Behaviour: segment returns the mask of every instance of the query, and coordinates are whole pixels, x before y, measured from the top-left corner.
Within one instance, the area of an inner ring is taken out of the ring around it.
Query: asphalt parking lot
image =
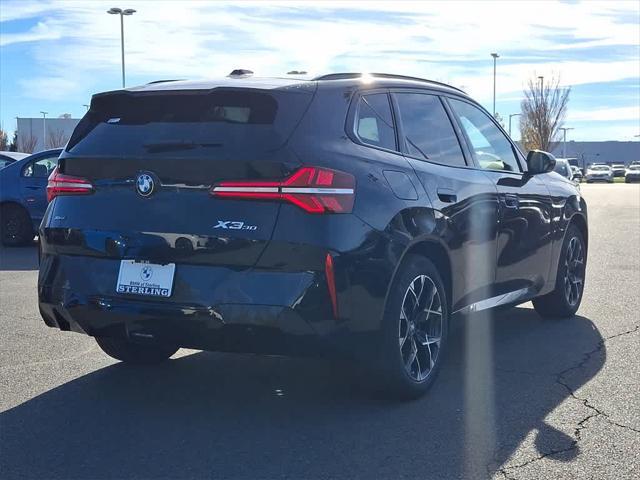
[[[572,320],[543,321],[528,304],[514,309],[457,319],[443,372],[427,397],[410,403],[395,403],[372,397],[361,385],[357,374],[336,362],[181,351],[171,361],[156,368],[126,367],[104,355],[90,338],[47,328],[39,318],[36,301],[37,258],[35,248],[0,249],[0,477],[5,478],[89,479],[154,478],[390,478],[504,478],[515,479],[602,478],[635,479],[640,471],[640,343],[640,185],[582,185],[589,206],[590,240],[586,288],[582,307]]]

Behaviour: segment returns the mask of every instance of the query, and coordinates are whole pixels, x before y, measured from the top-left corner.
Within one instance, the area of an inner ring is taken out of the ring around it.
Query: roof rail
[[[178,81],[182,81],[185,79],[168,79],[164,80],[159,80],[148,82],[147,85],[157,84],[161,83],[174,82]]]
[[[369,75],[373,77],[404,80],[409,80],[435,84],[451,88],[462,93],[466,93],[461,89],[445,83],[437,81],[422,78],[403,75],[380,73],[365,73],[351,72],[349,73],[336,73],[323,75],[313,78],[312,81],[325,80],[330,80],[353,79],[362,77],[364,75]]]

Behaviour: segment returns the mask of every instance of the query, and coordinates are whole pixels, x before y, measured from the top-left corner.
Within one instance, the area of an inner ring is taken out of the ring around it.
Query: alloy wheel
[[[9,241],[13,240],[18,236],[20,225],[19,219],[15,215],[9,214],[9,219],[8,217],[5,221],[3,235],[5,241]]]
[[[565,297],[569,305],[575,306],[580,299],[584,283],[584,249],[581,241],[576,235],[570,239],[565,257],[565,270],[564,287]]]
[[[402,360],[406,372],[413,381],[421,382],[425,380],[433,370],[439,357],[443,328],[443,318],[441,298],[434,281],[426,275],[419,275],[409,285],[403,299],[400,315],[399,328],[399,346]]]

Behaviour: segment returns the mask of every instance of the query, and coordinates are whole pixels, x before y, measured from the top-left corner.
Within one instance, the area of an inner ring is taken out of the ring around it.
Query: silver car
[[[613,183],[614,179],[613,171],[610,166],[602,164],[603,165],[598,164],[596,165],[590,165],[587,170],[585,178],[587,183],[591,183],[597,181],[604,181],[609,183]]]
[[[569,180],[573,180],[573,171],[568,161],[564,159],[556,159],[556,163],[554,169],[554,171]]]
[[[640,182],[640,164],[632,164],[626,169],[625,176],[625,183]]]

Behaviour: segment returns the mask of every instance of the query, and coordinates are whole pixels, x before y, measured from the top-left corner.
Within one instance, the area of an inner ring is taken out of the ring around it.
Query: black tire
[[[584,238],[580,230],[573,223],[567,230],[560,255],[557,274],[555,289],[547,295],[533,299],[533,306],[538,314],[546,318],[565,318],[572,317],[579,308],[583,296],[586,266],[586,246]],[[580,264],[574,262],[575,258],[568,258],[575,255],[575,246],[570,250],[571,242],[578,242],[582,255]],[[577,280],[580,280],[580,285],[575,285]],[[567,291],[567,281],[570,285]],[[568,268],[571,263],[571,269]]]
[[[106,337],[95,337],[100,348],[108,355],[123,362],[133,364],[156,364],[166,360],[174,354],[179,348],[159,345],[147,345],[137,344],[130,342],[125,339]]]
[[[25,245],[32,241],[35,235],[33,229],[30,217],[25,209],[18,205],[9,204],[2,206],[1,211],[1,226],[0,224],[2,243],[6,246],[20,246]]]
[[[372,356],[374,369],[373,376],[376,387],[394,398],[409,399],[421,396],[430,388],[440,369],[447,342],[449,321],[448,298],[440,274],[432,262],[420,255],[409,255],[403,262],[395,278],[388,297],[376,350]],[[403,317],[402,310],[403,305],[407,311],[413,304],[417,307],[415,312],[405,312],[412,320]],[[407,369],[406,365],[416,347],[416,358]],[[418,294],[419,278],[423,281],[423,288]],[[413,286],[417,296],[410,293],[409,286]],[[421,298],[420,302],[415,305],[413,298]],[[432,312],[427,316],[427,307]],[[441,312],[438,320],[437,309]],[[435,344],[439,334],[440,341]],[[403,335],[405,342],[401,347]],[[430,309],[426,302],[431,302]]]

